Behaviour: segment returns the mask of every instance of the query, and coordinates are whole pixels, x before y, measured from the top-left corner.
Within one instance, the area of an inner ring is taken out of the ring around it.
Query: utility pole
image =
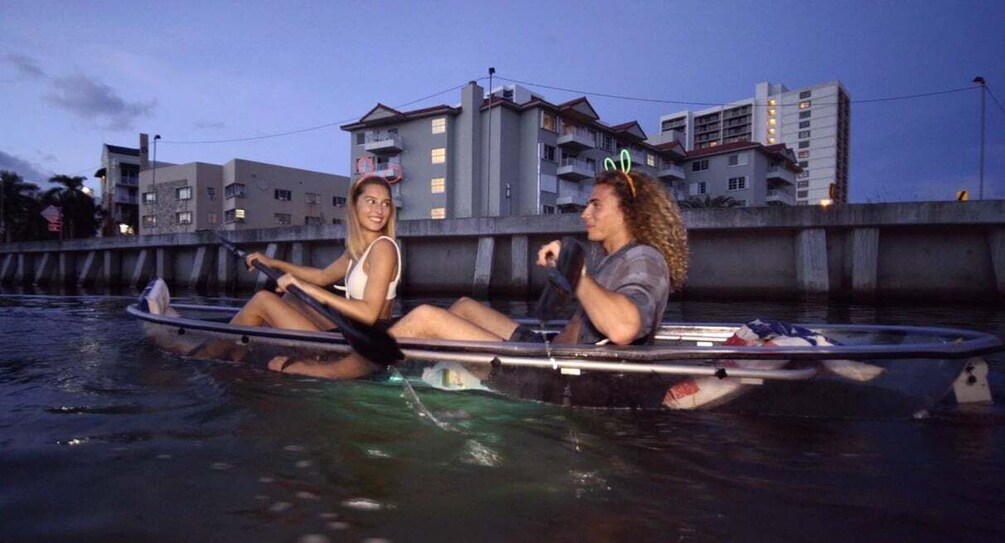
[[[986,83],[983,77],[978,76],[973,79],[973,82],[979,84],[981,89],[980,134],[979,169],[979,186],[978,199],[983,201],[984,179],[985,136],[985,113],[986,91]]]
[[[486,194],[491,188],[491,180],[492,136],[492,107],[493,91],[492,87],[493,81],[493,76],[495,72],[495,67],[488,67],[489,79],[489,86],[488,90],[489,94],[488,103],[488,139],[486,178]]]

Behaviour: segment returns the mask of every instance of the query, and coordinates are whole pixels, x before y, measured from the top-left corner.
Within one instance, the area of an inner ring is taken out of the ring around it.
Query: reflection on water
[[[442,425],[429,421],[399,387],[364,383],[332,383],[275,374],[258,368],[182,358],[161,352],[139,337],[139,326],[123,313],[127,298],[0,296],[0,533],[3,540],[315,541],[376,538],[392,540],[605,541],[855,540],[1002,540],[1005,528],[997,513],[1005,504],[999,485],[1005,478],[1005,415],[998,405],[949,410],[926,420],[818,420],[693,413],[572,410],[484,395],[418,390],[419,401]],[[669,319],[739,322],[759,317],[793,321],[947,325],[1005,333],[1005,311],[993,308],[836,306],[827,304],[690,302],[670,306]],[[526,316],[530,303],[502,302],[496,306]],[[999,375],[994,394],[1003,398]]]

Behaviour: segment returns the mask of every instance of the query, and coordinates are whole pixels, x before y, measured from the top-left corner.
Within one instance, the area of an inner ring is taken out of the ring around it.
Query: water
[[[0,295],[0,541],[421,541],[978,541],[1004,540],[1005,412],[1001,404],[940,412],[925,420],[820,420],[681,413],[574,410],[483,395],[417,389],[420,402],[441,424],[424,417],[401,387],[360,383],[331,383],[216,362],[191,360],[160,352],[140,337],[140,327],[122,312],[128,298],[6,295]],[[1005,334],[1005,309],[992,307],[847,306],[788,303],[705,303],[671,304],[668,317],[692,321],[737,321],[762,316],[805,322],[856,322],[963,326]],[[503,305],[518,316],[528,314],[527,303]],[[1005,396],[1000,375],[991,384],[1000,403]]]

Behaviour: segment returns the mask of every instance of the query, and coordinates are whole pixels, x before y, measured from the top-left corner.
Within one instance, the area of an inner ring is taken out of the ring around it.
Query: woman
[[[400,249],[395,240],[395,211],[388,183],[384,178],[372,175],[361,178],[354,184],[348,201],[347,220],[347,250],[325,269],[297,265],[268,257],[256,252],[247,256],[246,262],[250,270],[256,261],[285,273],[278,281],[277,292],[283,293],[293,284],[310,296],[351,319],[370,325],[390,319],[401,273]],[[233,324],[313,331],[334,329],[333,323],[292,296],[281,296],[262,289],[230,320]],[[330,285],[345,278],[346,297],[337,295],[318,285]]]

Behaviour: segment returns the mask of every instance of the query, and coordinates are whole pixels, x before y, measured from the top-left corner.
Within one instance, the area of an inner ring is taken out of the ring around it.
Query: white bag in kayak
[[[662,404],[671,409],[708,409],[727,403],[749,390],[752,385],[744,384],[742,379],[730,377],[722,379],[713,376],[688,378],[675,384],[668,389]],[[723,345],[730,346],[830,346],[838,344],[822,335],[801,327],[773,321],[755,320],[740,327]],[[856,381],[868,381],[880,375],[884,369],[873,365],[849,360],[826,360],[821,362],[825,368],[839,376]],[[717,366],[725,368],[760,369],[770,370],[783,368],[789,360],[722,360]]]

